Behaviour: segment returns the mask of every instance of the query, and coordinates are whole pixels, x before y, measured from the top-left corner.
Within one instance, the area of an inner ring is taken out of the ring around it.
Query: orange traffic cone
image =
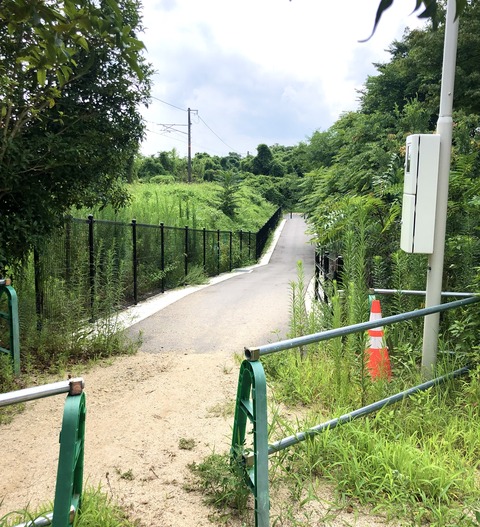
[[[370,342],[369,348],[365,350],[366,358],[366,364],[371,376],[372,380],[380,378],[391,380],[391,368],[388,350],[385,344],[383,326],[368,330]],[[382,318],[380,302],[379,300],[373,300],[372,302],[370,316],[370,321],[379,320]]]

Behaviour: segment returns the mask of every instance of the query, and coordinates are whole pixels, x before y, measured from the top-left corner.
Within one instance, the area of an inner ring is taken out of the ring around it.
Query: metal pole
[[[161,284],[161,292],[164,293],[165,291],[165,250],[164,229],[164,225],[163,221],[160,225],[161,250],[161,269],[162,273]]]
[[[384,289],[380,289],[374,288],[369,291],[374,294],[387,294],[385,295],[393,294],[397,294],[419,296],[425,296],[426,291],[418,290],[404,290]],[[448,292],[441,292],[441,297],[450,297],[467,298],[478,295],[480,293],[466,292]]]
[[[217,230],[217,275],[220,274],[220,230]]]
[[[467,374],[469,370],[468,366],[455,371],[411,388],[341,416],[316,426],[304,431],[280,440],[270,445],[268,449],[269,455],[276,452],[283,450],[300,442],[311,436],[321,433],[328,429],[333,429],[340,425],[342,425],[360,417],[374,412],[393,404],[405,398],[451,379]]]
[[[39,252],[36,246],[33,250],[34,272],[34,279],[35,299],[36,323],[37,330],[40,331],[43,325],[44,305],[44,300],[42,276]]]
[[[449,179],[453,123],[452,119],[453,97],[456,61],[458,30],[458,17],[455,21],[456,7],[456,0],[448,0],[446,18],[443,63],[439,118],[437,124],[437,132],[440,136],[440,150],[439,171],[433,253],[429,255],[427,276],[426,297],[426,308],[440,303],[441,299],[442,282],[444,261]],[[437,355],[439,326],[440,318],[438,313],[425,317],[423,337],[422,360],[422,372],[427,379],[433,377]]]
[[[189,230],[188,226],[185,226],[184,235],[185,233],[184,244],[184,278],[186,278],[188,273],[188,253],[189,239],[188,234]]]
[[[137,305],[138,301],[138,279],[137,275],[138,269],[137,241],[136,219],[132,219],[131,225],[132,227],[132,252],[133,274],[133,290],[134,304]]]
[[[94,311],[95,301],[95,271],[96,273],[95,264],[94,241],[94,219],[93,215],[88,215],[88,239],[89,261],[89,279],[90,301],[91,317],[90,321],[93,322],[95,319]]]
[[[204,227],[202,231],[203,252],[203,268],[205,272],[207,272],[206,263],[206,228]]]
[[[409,320],[434,313],[441,312],[475,303],[480,301],[480,296],[476,296],[439,305],[390,316],[377,320],[359,323],[339,328],[328,330],[313,334],[297,337],[256,347],[245,348],[245,359],[252,361],[259,360],[260,356],[315,343],[375,328]]]
[[[240,265],[243,265],[243,256],[242,252],[243,246],[243,233],[241,229],[239,232],[239,243],[240,261]]]
[[[191,110],[192,109],[188,108],[188,162],[187,166],[188,178],[188,183],[191,183],[192,177],[192,173],[191,154],[191,120],[190,116],[191,114]]]
[[[0,407],[26,402],[64,393],[70,393],[74,395],[80,394],[84,387],[84,382],[82,378],[77,378],[35,387],[28,388],[8,393],[0,394]],[[72,393],[73,389],[76,393]]]

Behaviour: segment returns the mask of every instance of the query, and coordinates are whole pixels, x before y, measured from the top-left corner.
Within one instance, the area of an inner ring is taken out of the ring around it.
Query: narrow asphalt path
[[[306,284],[312,278],[314,270],[314,248],[305,232],[306,224],[301,215],[295,214],[291,217],[287,214],[286,221],[269,263],[246,271],[220,283],[205,288],[181,299],[142,321],[135,324],[128,330],[135,336],[140,331],[142,335],[141,351],[153,353],[167,352],[202,353],[214,351],[233,352],[242,352],[245,346],[261,345],[285,338],[288,332],[291,303],[291,282],[297,281],[297,261],[302,260]]]

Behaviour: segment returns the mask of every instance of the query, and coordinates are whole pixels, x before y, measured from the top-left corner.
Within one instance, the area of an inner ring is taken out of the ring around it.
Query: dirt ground
[[[192,476],[187,464],[200,461],[212,452],[223,453],[229,450],[239,363],[232,355],[182,353],[149,354],[140,352],[133,356],[121,357],[81,373],[86,382],[87,410],[85,469],[85,485],[100,486],[135,519],[143,526],[152,525],[171,527],[210,526],[212,509],[204,504],[200,493],[186,490],[184,485]],[[1,462],[0,497],[0,517],[9,512],[53,500],[58,452],[58,437],[63,408],[63,395],[27,403],[25,412],[16,416],[11,423],[0,426]],[[357,510],[333,511],[327,524],[319,519],[325,515],[332,497],[327,487],[321,491],[325,501],[308,507],[308,517],[318,519],[303,525],[360,526],[384,525],[381,519],[362,514]],[[281,489],[278,495],[272,494],[272,518],[280,514],[281,502],[288,499],[288,489]],[[182,440],[194,439],[194,449],[181,449]],[[232,519],[227,524],[240,527],[242,523]],[[253,525],[253,514],[244,525]],[[305,506],[301,513],[303,518],[307,514]]]

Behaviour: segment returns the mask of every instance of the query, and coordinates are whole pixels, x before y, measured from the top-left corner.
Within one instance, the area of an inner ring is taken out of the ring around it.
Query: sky
[[[233,151],[243,156],[256,153],[258,144],[291,146],[307,141],[316,130],[327,130],[344,112],[358,109],[358,94],[368,75],[377,74],[373,63],[389,62],[387,49],[393,40],[401,38],[406,28],[420,27],[421,23],[414,13],[415,0],[398,0],[385,12],[375,33],[367,42],[359,42],[370,37],[379,0],[143,0],[143,24],[146,31],[140,36],[146,47],[145,56],[154,68],[151,104],[141,110],[147,126],[146,136],[141,146],[141,153],[148,156],[175,148],[180,157],[188,156],[188,108],[191,108],[191,155],[200,152],[223,156]]]

